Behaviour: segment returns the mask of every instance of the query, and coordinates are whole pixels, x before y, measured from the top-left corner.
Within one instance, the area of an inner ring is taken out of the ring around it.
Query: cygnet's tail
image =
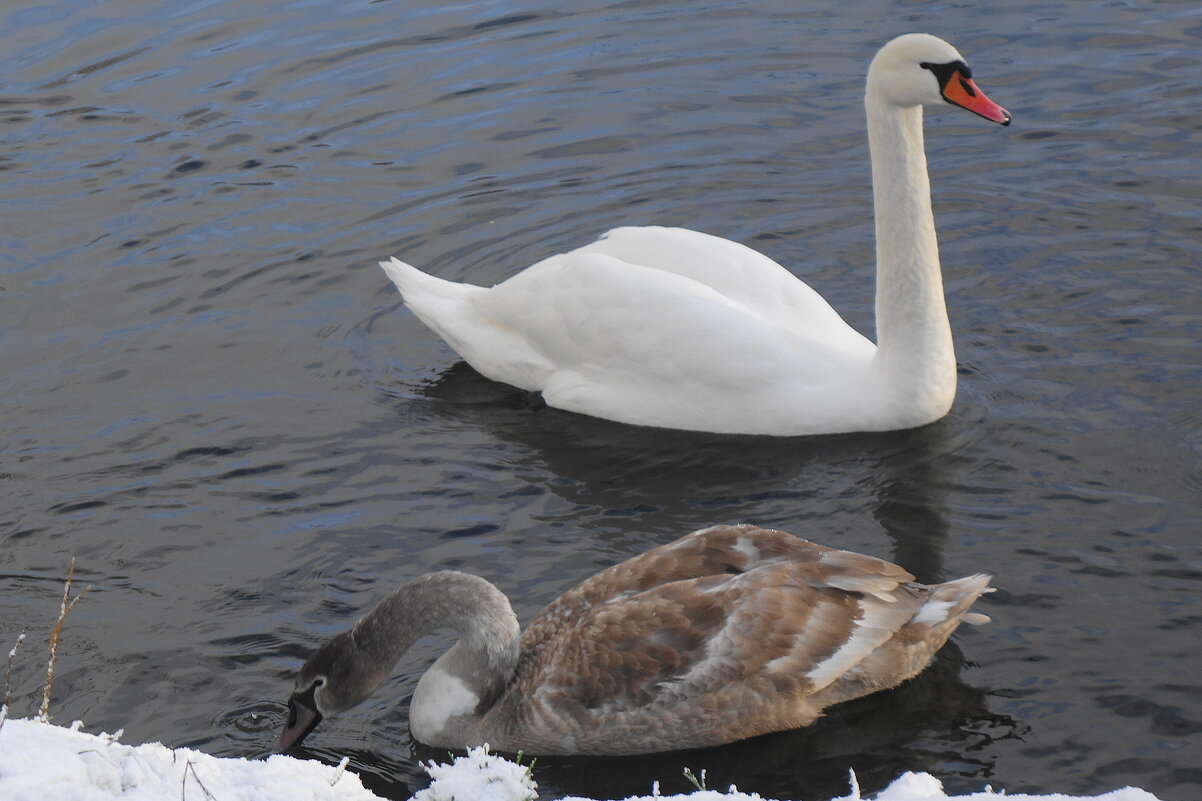
[[[977,626],[991,621],[986,614],[969,611],[972,605],[981,595],[994,591],[989,585],[991,575],[980,573],[932,586],[929,598],[912,621],[937,627],[948,623],[952,624],[948,632],[961,622]]]

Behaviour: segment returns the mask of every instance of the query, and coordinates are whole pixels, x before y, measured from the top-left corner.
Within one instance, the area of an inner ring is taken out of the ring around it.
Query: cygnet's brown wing
[[[904,647],[896,675],[890,675],[893,660],[871,657],[920,612],[929,592],[898,566],[872,557],[825,548],[777,531],[738,526],[706,529],[601,572],[551,604],[523,635],[523,657],[514,681],[495,711],[510,723],[507,738],[544,752],[630,753],[711,745],[811,723],[825,705],[896,684],[922,669],[931,654],[925,650],[913,660]]]
[[[900,583],[913,581],[915,577],[897,565],[872,557],[824,547],[784,532],[744,524],[715,526],[690,533],[672,542],[640,554],[594,575],[562,595],[543,610],[531,628],[564,614],[577,615],[581,610],[615,598],[682,580],[718,575],[745,573],[755,567],[777,562],[819,563],[818,575],[826,575],[842,589],[889,592]],[[841,559],[841,554],[853,559]]]

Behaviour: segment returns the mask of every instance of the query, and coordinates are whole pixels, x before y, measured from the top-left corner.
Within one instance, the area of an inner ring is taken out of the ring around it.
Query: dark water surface
[[[433,568],[461,567],[496,581],[526,621],[562,590],[602,567],[705,524],[743,521],[785,528],[824,543],[893,558],[927,581],[989,570],[1000,590],[980,605],[995,623],[960,633],[927,674],[897,690],[839,708],[813,728],[701,752],[632,759],[540,759],[534,774],[547,795],[685,791],[682,766],[768,797],[822,798],[845,792],[848,768],[873,792],[905,769],[932,771],[949,788],[1096,793],[1133,782],[1169,801],[1202,798],[1202,216],[1202,9],[1195,1],[1043,4],[716,2],[367,2],[363,0],[14,0],[0,12],[0,420],[0,649],[30,630],[14,671],[16,715],[36,707],[45,642],[71,555],[90,590],[67,621],[52,709],[55,720],[225,755],[263,756],[277,734],[292,673],[309,650],[398,583]],[[1016,117],[1008,130],[951,111],[928,116],[928,145],[949,302],[963,381],[951,416],[914,432],[791,440],[722,437],[634,429],[527,406],[521,394],[478,378],[402,307],[375,260],[395,253],[442,276],[489,284],[620,223],[682,224],[751,244],[802,274],[860,329],[872,333],[872,218],[861,96],[866,63],[882,41],[912,29],[945,35],[969,57],[981,85]],[[307,755],[331,761],[346,753],[376,790],[402,799],[427,780],[416,761],[445,755],[412,744],[404,710],[418,676],[451,635],[424,640],[377,698],[318,730]]]

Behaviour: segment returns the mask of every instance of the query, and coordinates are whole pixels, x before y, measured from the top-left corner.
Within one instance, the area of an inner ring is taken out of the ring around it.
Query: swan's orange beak
[[[971,78],[966,76],[960,70],[954,70],[942,85],[941,94],[947,102],[962,107],[991,121],[1005,126],[1010,124],[1011,116],[1006,110],[989,99],[979,88]]]

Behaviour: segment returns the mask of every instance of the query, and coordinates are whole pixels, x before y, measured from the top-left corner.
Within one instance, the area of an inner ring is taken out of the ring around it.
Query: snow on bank
[[[378,797],[364,788],[354,773],[312,761],[274,755],[265,760],[218,758],[187,748],[170,749],[159,744],[129,746],[117,742],[118,735],[96,735],[31,720],[9,719],[0,730],[0,799],[6,801],[324,801],[378,801]],[[528,769],[478,748],[448,765],[427,765],[433,784],[416,794],[412,801],[529,801],[538,793]],[[874,797],[874,801],[1079,801],[1082,797],[1059,795],[1013,795],[988,790],[964,796],[947,797],[939,781],[926,773],[906,773]],[[674,796],[645,796],[631,801],[765,801],[757,795],[732,791],[727,793],[704,791]],[[1095,801],[1159,801],[1150,793],[1133,787],[1091,797]],[[854,786],[850,795],[832,801],[867,801]],[[563,801],[588,801],[574,797]]]
[[[0,731],[0,798],[4,801],[176,801],[271,801],[289,799],[297,801],[378,801],[378,797],[364,788],[355,774],[316,762],[276,755],[264,760],[218,758],[187,748],[170,749],[158,743],[135,746],[120,744],[116,735],[92,735],[76,730],[25,719],[8,719]]]

